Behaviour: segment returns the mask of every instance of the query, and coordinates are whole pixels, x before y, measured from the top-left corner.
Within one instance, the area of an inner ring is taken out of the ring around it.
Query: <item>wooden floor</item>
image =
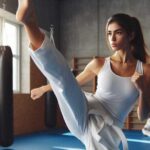
[[[13,144],[9,147],[5,148],[0,146],[0,150],[85,150],[84,145],[70,133],[63,130],[53,130],[51,131],[45,132],[41,132],[28,135],[24,135],[15,137]],[[128,130],[124,131],[124,132],[128,140],[129,148],[129,150],[150,150],[150,137],[147,137],[142,134],[141,131],[126,131]]]

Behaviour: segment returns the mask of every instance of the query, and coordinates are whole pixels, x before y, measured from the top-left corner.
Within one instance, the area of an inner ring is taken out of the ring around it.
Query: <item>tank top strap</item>
[[[106,57],[103,65],[103,69],[108,69],[110,65],[110,57]]]
[[[105,63],[106,65],[110,65],[110,57],[106,57],[105,59]]]
[[[143,68],[143,63],[141,61],[137,60],[136,68],[135,71],[142,75],[143,75],[143,71],[144,73]]]

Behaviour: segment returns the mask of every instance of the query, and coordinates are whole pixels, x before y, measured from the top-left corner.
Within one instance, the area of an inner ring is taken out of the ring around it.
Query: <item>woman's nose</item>
[[[116,38],[115,34],[112,34],[111,39],[111,41],[115,41],[116,39]]]

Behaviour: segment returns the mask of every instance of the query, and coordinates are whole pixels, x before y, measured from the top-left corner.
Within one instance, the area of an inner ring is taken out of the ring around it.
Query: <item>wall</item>
[[[149,43],[150,34],[149,29],[150,25],[150,21],[149,17],[150,9],[149,11],[150,1],[148,0],[142,0],[144,1],[136,0],[131,0],[133,1],[127,0],[118,0],[120,1],[112,0],[75,0],[77,1],[71,0],[63,0],[61,1],[60,2],[60,11],[61,17],[60,22],[60,41],[61,49],[68,60],[70,63],[70,59],[74,56],[92,56],[97,55],[106,56],[111,53],[108,49],[107,45],[105,41],[105,25],[108,18],[109,17],[115,13],[127,13],[136,17],[140,20],[142,27],[146,43],[147,43],[148,47],[150,47],[150,41]]]
[[[18,0],[10,0],[12,1],[8,0],[0,0],[0,5],[1,9],[3,6],[3,2],[6,1],[6,10],[10,12],[15,13],[17,8],[16,5],[17,7]]]
[[[99,44],[100,50],[100,54],[102,54],[102,55],[108,52],[108,51],[106,52],[107,48],[108,49],[106,44],[105,41],[105,25],[108,18],[110,16],[116,13],[126,13],[130,15],[138,18],[141,23],[142,28],[146,43],[150,49],[150,41],[149,43],[150,35],[149,29],[150,25],[150,21],[149,17],[150,11],[149,7],[150,5],[150,1],[148,0],[142,0],[144,1],[138,0],[131,0],[133,1],[127,0],[118,0],[120,1],[112,0],[100,0],[99,3],[99,26],[100,40]]]
[[[44,103],[44,98],[35,102],[36,101],[32,101],[29,94],[15,94],[14,97],[14,110],[13,114],[14,116],[14,134],[17,135],[31,133],[43,130],[45,129],[44,114],[45,110]]]
[[[63,0],[61,1],[60,2],[60,12],[61,16],[60,19],[60,44],[61,50],[65,56],[68,60],[69,61],[74,56],[94,56],[98,54],[98,27],[97,20],[98,16],[97,5],[97,0],[74,0]]]

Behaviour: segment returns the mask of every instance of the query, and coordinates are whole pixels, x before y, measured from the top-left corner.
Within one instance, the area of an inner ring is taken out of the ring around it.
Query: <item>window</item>
[[[23,25],[16,21],[15,14],[13,14],[0,8],[0,44],[3,45],[8,45],[11,47],[13,55],[13,91],[16,93],[25,93],[29,94],[30,92],[30,73],[31,75],[30,68],[30,54],[28,50],[28,46],[29,42],[24,28]],[[48,32],[44,30],[47,34],[48,34]]]
[[[20,48],[20,25],[16,23],[11,21],[11,20],[5,18],[5,14],[3,17],[0,17],[0,32],[1,30],[0,39],[0,44],[2,45],[6,45],[10,46],[12,51],[13,57],[13,91],[15,92],[19,92],[20,90],[20,50],[19,52]]]
[[[20,84],[19,86],[20,80],[19,82],[20,76],[19,78],[20,72],[19,74],[20,69],[19,69],[20,67],[19,50],[20,41],[19,36],[19,25],[9,22],[4,20],[3,23],[2,31],[3,29],[2,44],[5,45],[9,45],[11,47],[13,55],[13,90],[15,91],[19,91],[20,89]]]

